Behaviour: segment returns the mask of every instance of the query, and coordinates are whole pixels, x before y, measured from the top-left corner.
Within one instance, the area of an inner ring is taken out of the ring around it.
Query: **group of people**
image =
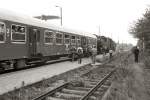
[[[82,47],[78,47],[77,49],[74,47],[73,46],[70,50],[71,54],[72,61],[71,59],[72,62],[76,60],[77,59],[78,59],[78,63],[81,64],[83,55],[83,48]]]
[[[83,54],[84,51],[82,47],[78,47],[78,48],[73,47],[70,49],[71,55],[72,60],[71,61],[79,60],[78,61],[78,63],[81,64],[82,63],[82,59],[84,55]],[[93,47],[88,48],[88,50],[89,48],[88,53],[91,58],[92,62],[92,64],[95,64],[96,61],[97,49],[95,45],[91,46]],[[137,46],[135,46],[132,50],[133,55],[134,53],[135,62],[138,62],[139,50]],[[109,54],[110,60],[112,58],[113,50],[109,50]]]
[[[84,52],[82,47],[78,47],[77,49],[74,47],[73,47],[70,49],[71,55],[72,60],[70,61],[76,61],[74,60],[78,59],[78,63],[81,64],[82,63],[83,53]],[[96,46],[94,46],[90,47],[90,49],[88,51],[90,58],[91,56],[92,64],[95,64],[96,60],[97,50]]]

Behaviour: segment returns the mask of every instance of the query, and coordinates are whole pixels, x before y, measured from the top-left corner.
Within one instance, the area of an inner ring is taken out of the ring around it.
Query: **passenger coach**
[[[84,48],[86,48],[90,45],[96,45],[96,38],[91,35],[86,35],[86,33],[82,33],[74,31],[64,28],[51,25],[43,21],[34,18],[21,15],[4,10],[0,10],[0,64],[1,68],[8,69],[12,67],[19,68],[25,67],[26,64],[32,61],[39,60],[42,62],[56,58],[69,55],[69,50],[72,46],[76,47],[80,46]]]

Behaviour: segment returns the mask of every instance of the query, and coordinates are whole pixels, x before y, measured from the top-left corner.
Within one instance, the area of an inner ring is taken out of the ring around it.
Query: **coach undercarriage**
[[[0,61],[0,69],[1,71],[6,70],[17,69],[21,69],[27,67],[28,67],[33,64],[43,64],[47,62],[47,61],[56,60],[60,58],[61,57],[69,57],[69,55],[67,54],[62,54],[64,55],[60,55],[46,56],[42,56],[27,58],[16,59],[6,60]]]

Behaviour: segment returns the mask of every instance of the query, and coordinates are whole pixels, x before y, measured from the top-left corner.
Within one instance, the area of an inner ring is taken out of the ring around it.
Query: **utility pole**
[[[101,35],[100,32],[100,24],[99,27],[99,37]]]
[[[118,46],[119,44],[119,35],[118,37]]]
[[[60,19],[61,17],[60,23],[61,21],[61,27],[63,25],[62,22],[62,7],[60,6],[54,6],[57,7],[60,9]]]

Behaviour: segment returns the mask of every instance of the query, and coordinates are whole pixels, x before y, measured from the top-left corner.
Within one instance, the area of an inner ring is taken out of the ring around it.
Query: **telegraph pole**
[[[61,20],[60,18],[61,26],[63,25],[62,22],[62,7],[60,6],[55,6],[58,7],[60,10],[60,16]]]
[[[99,37],[101,35],[100,32],[100,24],[99,27]]]

